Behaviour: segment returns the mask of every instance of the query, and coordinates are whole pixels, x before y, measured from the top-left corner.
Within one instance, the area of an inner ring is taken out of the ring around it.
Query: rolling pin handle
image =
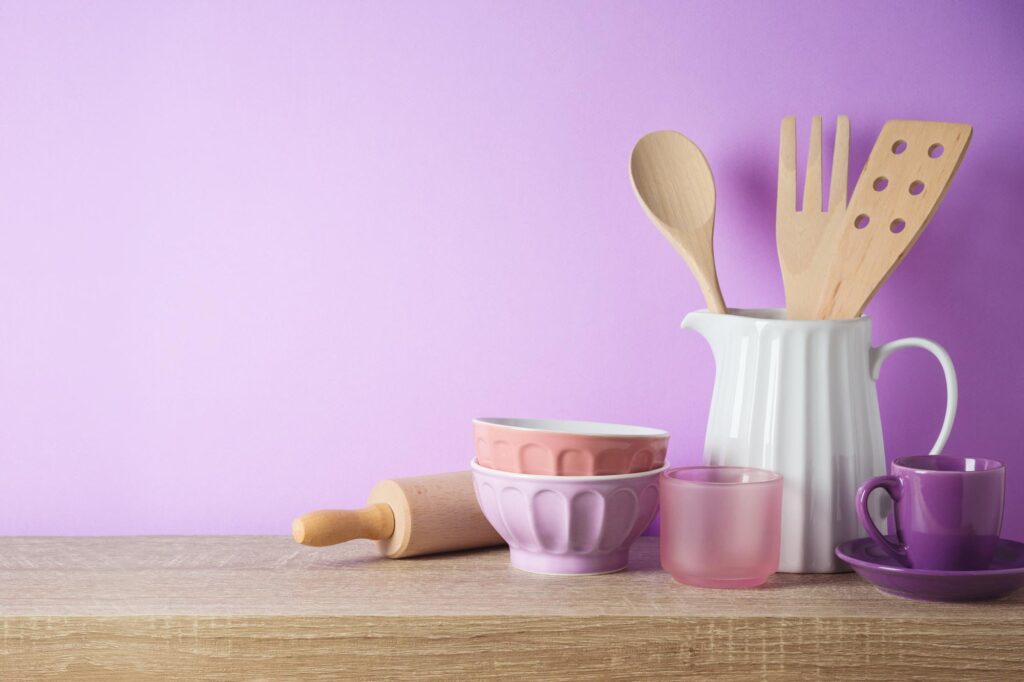
[[[364,538],[374,540],[383,540],[389,538],[394,532],[395,523],[393,510],[388,504],[376,503],[359,510],[318,510],[303,515],[293,520],[292,531],[294,539],[301,544],[318,547],[342,543],[353,539]]]

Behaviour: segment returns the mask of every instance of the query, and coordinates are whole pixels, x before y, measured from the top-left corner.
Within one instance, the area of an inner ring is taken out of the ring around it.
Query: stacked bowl
[[[512,566],[534,573],[584,575],[614,572],[627,567],[630,546],[652,521],[658,509],[658,476],[664,469],[669,433],[660,429],[593,422],[500,418],[482,418],[473,420],[477,457],[471,464],[477,500],[486,518],[509,544]]]

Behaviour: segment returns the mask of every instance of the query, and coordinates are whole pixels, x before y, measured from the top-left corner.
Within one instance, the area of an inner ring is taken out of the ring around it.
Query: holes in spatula
[[[924,183],[918,180],[916,180],[910,184],[909,189],[909,193],[914,196],[918,196],[924,191],[925,187]]]
[[[928,156],[933,159],[941,157],[944,151],[943,144],[935,143],[930,146],[928,150]]]
[[[905,221],[903,219],[897,218],[890,223],[890,231],[895,234],[901,233],[904,229],[906,225]]]
[[[872,186],[875,191],[883,191],[888,185],[888,179],[884,177],[878,177],[873,182]]]
[[[902,140],[897,140],[892,146],[892,152],[895,154],[901,154],[907,149],[907,145],[906,141]]]
[[[860,214],[855,218],[854,222],[854,226],[858,229],[863,229],[867,227],[870,221],[869,215],[864,214]]]

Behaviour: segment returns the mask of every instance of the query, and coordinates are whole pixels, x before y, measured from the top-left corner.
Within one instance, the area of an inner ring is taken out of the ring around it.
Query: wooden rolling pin
[[[302,544],[319,547],[336,544],[359,538],[377,540],[380,553],[392,559],[505,544],[503,540],[482,514],[475,496],[471,471],[449,473],[380,481],[372,490],[366,507],[359,510],[321,510],[308,513],[295,519],[291,528],[295,540]]]

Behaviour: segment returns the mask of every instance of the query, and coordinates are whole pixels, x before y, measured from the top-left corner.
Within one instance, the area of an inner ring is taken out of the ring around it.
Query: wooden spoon
[[[631,157],[631,176],[634,189],[647,215],[685,260],[700,287],[709,310],[716,313],[726,313],[726,308],[718,282],[713,253],[713,235],[716,199],[714,182],[708,163],[699,148],[688,138],[675,131],[660,131],[645,135],[634,147]]]

